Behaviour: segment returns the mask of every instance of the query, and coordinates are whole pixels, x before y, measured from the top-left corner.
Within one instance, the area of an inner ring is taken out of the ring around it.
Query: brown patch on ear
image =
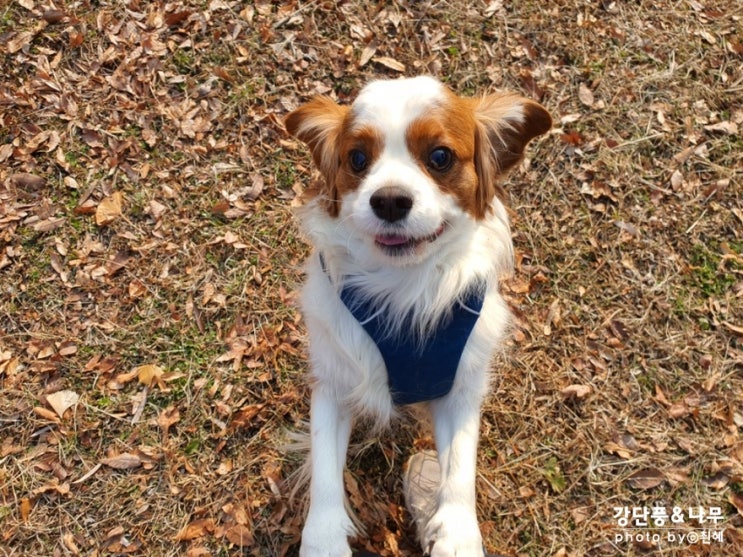
[[[338,215],[340,208],[340,203],[336,181],[340,162],[339,139],[345,118],[348,113],[348,107],[338,105],[333,100],[326,96],[318,96],[291,112],[285,119],[285,125],[288,132],[293,136],[309,146],[315,165],[322,175],[324,183],[318,184],[307,192],[307,196],[321,196],[326,209],[330,215],[334,217]]]
[[[479,181],[477,204],[484,214],[495,196],[505,200],[505,193],[499,182],[523,157],[525,147],[534,138],[549,131],[552,125],[552,119],[548,112],[540,104],[514,94],[502,93],[484,97],[475,103],[475,115],[477,122],[476,139],[476,165]]]

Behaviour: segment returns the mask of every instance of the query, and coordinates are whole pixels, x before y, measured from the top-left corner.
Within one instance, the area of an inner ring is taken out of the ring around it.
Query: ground
[[[552,133],[529,146],[527,160],[507,181],[517,258],[515,275],[502,283],[517,322],[484,413],[478,475],[479,513],[487,548],[510,556],[743,554],[743,141],[743,6],[733,0],[454,2],[238,2],[230,0],[54,2],[16,0],[0,6],[0,535],[1,555],[296,555],[302,515],[287,482],[300,460],[284,447],[307,418],[305,333],[295,302],[307,247],[298,234],[291,207],[313,176],[307,149],[288,137],[281,121],[288,111],[317,92],[346,103],[369,78],[433,73],[463,96],[512,89],[544,103],[556,120]],[[432,446],[429,432],[403,423],[378,439],[357,438],[347,474],[348,496],[368,532],[353,543],[386,555],[419,556],[401,497],[400,469],[412,451]],[[643,526],[641,513],[656,506],[677,520]],[[723,537],[691,543],[704,532]],[[700,517],[720,508],[721,520]]]

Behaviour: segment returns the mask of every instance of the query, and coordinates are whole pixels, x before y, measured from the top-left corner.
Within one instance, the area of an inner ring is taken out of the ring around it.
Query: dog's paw
[[[451,505],[441,507],[433,516],[426,526],[423,538],[423,549],[432,557],[484,557],[484,553],[481,535],[476,517],[469,509],[459,506]]]
[[[351,557],[352,553],[348,541],[348,537],[353,534],[354,529],[351,521],[345,513],[337,514],[333,512],[326,515],[309,515],[303,529],[301,545],[299,553],[300,557]]]

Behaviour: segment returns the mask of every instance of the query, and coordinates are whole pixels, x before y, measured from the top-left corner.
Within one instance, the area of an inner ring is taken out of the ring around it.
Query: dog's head
[[[503,195],[498,182],[521,158],[529,140],[550,130],[551,118],[547,111],[536,102],[509,93],[498,93],[478,99],[458,97],[434,78],[423,76],[414,78],[372,82],[364,87],[351,107],[340,106],[327,97],[317,97],[290,113],[286,119],[286,130],[309,146],[315,163],[324,178],[316,194],[328,216],[349,223],[375,253],[396,265],[422,259],[462,221],[486,219],[492,210],[494,199]]]

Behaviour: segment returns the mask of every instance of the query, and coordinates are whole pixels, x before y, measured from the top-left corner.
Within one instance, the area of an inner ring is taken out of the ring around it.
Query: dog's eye
[[[361,172],[365,170],[367,166],[368,162],[367,155],[363,151],[357,150],[352,150],[349,154],[349,162],[351,167],[353,171],[357,172]]]
[[[453,160],[453,155],[450,149],[443,147],[437,147],[429,153],[428,165],[432,169],[439,172],[443,172],[447,170],[451,167]]]

